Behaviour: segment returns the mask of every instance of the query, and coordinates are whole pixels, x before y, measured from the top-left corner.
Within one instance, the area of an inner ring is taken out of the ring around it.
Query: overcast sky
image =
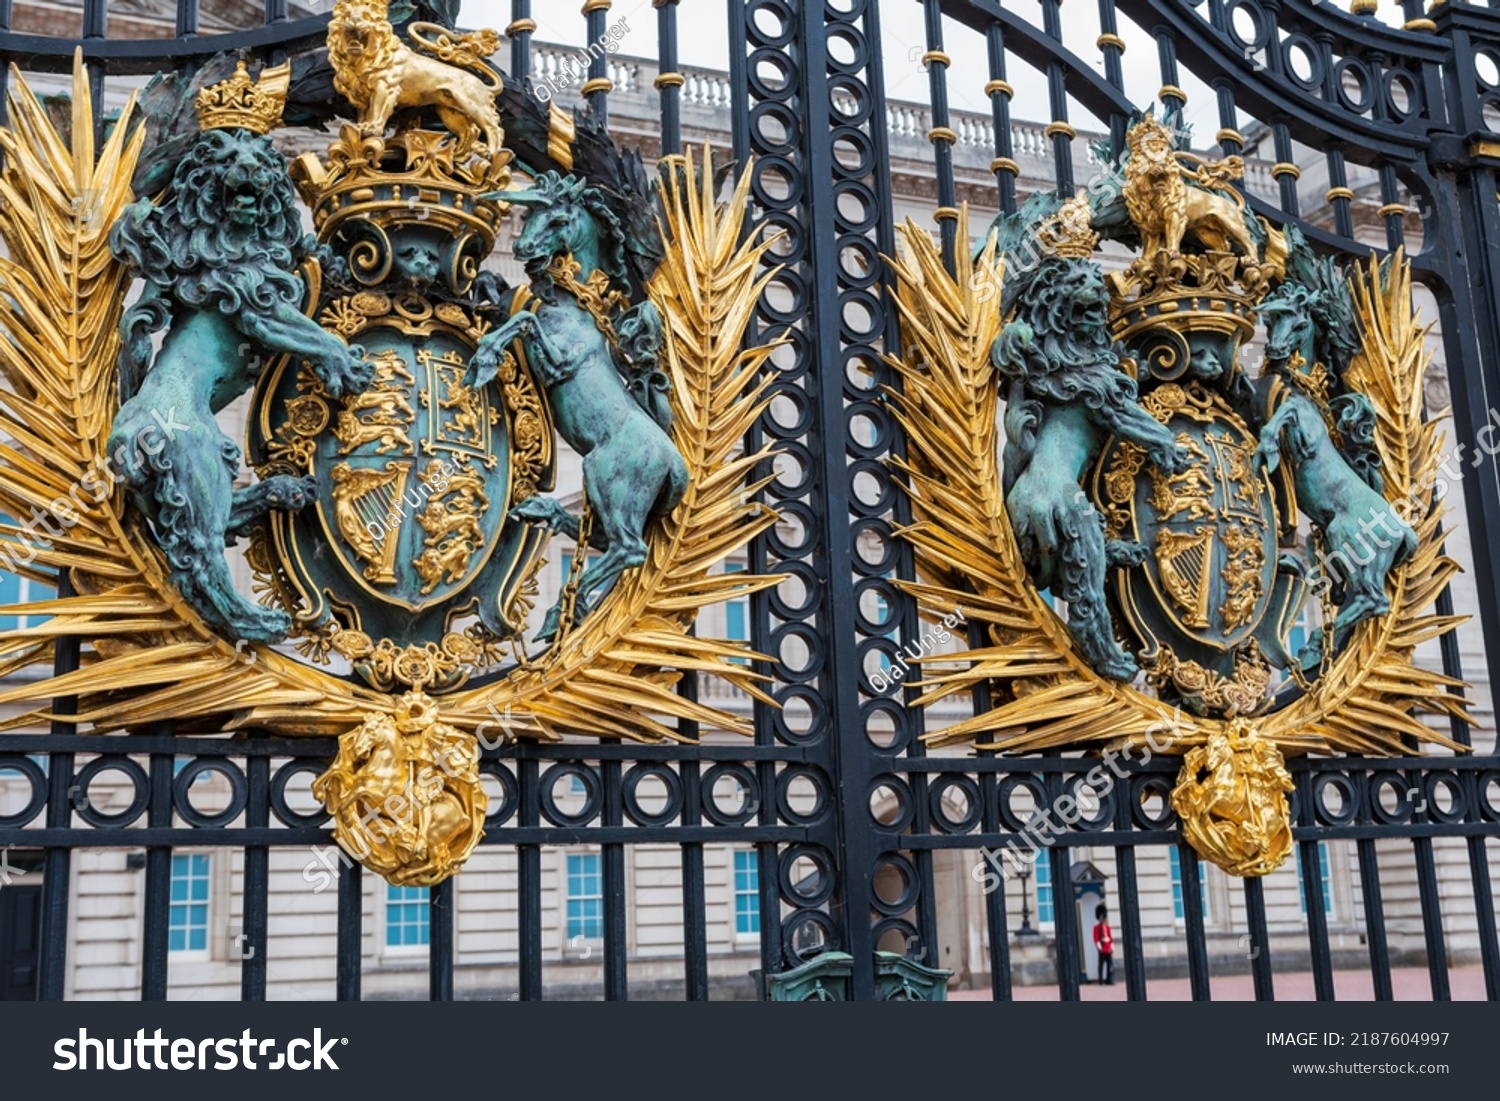
[[[926,103],[929,81],[918,60],[925,49],[921,5],[915,0],[885,0],[879,5],[887,96],[892,100]],[[727,4],[739,0],[679,0],[678,13],[680,55],[682,64],[724,71],[728,68]],[[990,105],[982,90],[989,77],[985,41],[979,33],[946,19],[944,47],[954,60],[947,82],[952,108],[987,113]],[[1151,103],[1161,82],[1155,45],[1150,36],[1121,16],[1119,33],[1128,45],[1123,58],[1126,88],[1137,104]],[[617,0],[605,18],[609,25],[625,19],[622,54],[656,59],[658,14],[649,0]],[[534,3],[538,40],[580,46],[586,43],[585,19],[576,3]],[[1012,115],[1017,120],[1050,122],[1044,75],[1012,57],[1007,78],[1017,90]],[[1097,7],[1086,0],[1073,0],[1063,8],[1064,43],[1079,56],[1092,59],[1102,75],[1103,63],[1095,43],[1099,33]],[[1179,83],[1188,93],[1187,121],[1193,126],[1195,147],[1210,145],[1220,124],[1214,99],[1208,87],[1183,70]],[[467,26],[488,26],[503,30],[509,20],[510,0],[465,0],[461,20]],[[1069,119],[1079,130],[1102,130],[1101,123],[1073,103]],[[1381,16],[1388,22],[1400,22],[1400,11],[1391,0],[1384,0]],[[1023,11],[1031,4],[1040,23],[1040,2],[1022,0],[1011,7]]]

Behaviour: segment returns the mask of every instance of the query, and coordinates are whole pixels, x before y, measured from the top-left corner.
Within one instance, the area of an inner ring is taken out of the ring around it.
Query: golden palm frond
[[[761,369],[776,345],[744,348],[744,334],[773,271],[757,275],[764,254],[773,242],[741,237],[751,175],[746,169],[727,203],[715,203],[711,154],[705,149],[700,175],[691,156],[670,158],[664,167],[663,204],[666,257],[646,290],[666,323],[666,362],[672,385],[675,442],[687,462],[691,482],[683,500],[649,540],[652,550],[647,564],[622,576],[597,610],[565,640],[553,663],[457,698],[443,717],[459,727],[494,721],[492,709],[519,709],[550,734],[558,730],[653,741],[678,738],[675,728],[651,716],[699,721],[742,734],[752,733],[748,722],[723,710],[684,699],[674,690],[683,670],[719,676],[747,695],[774,704],[759,684],[769,678],[752,670],[751,660],[766,660],[742,642],[696,637],[688,633],[699,608],[776,585],[782,578],[741,573],[711,575],[709,571],[777,521],[775,512],[750,499],[769,478],[745,484],[751,473],[773,455],[770,449],[742,455],[741,442],[770,400],[763,395],[772,378]]]
[[[1423,422],[1424,375],[1430,360],[1424,345],[1430,325],[1423,325],[1412,303],[1410,265],[1400,250],[1383,265],[1374,256],[1349,279],[1363,344],[1345,374],[1348,387],[1368,395],[1377,412],[1376,439],[1389,501],[1410,503],[1404,511],[1418,538],[1417,551],[1391,571],[1388,587],[1392,609],[1384,616],[1363,622],[1310,696],[1266,719],[1268,737],[1297,730],[1318,735],[1334,750],[1399,756],[1410,752],[1402,736],[1459,749],[1457,744],[1418,719],[1421,713],[1453,716],[1470,723],[1461,681],[1415,664],[1416,647],[1457,627],[1468,617],[1434,615],[1431,605],[1460,568],[1443,553],[1439,530],[1446,506],[1432,497],[1444,441],[1436,420]]]
[[[104,450],[117,405],[118,325],[129,287],[129,274],[108,248],[109,230],[133,198],[129,184],[147,135],[134,116],[134,97],[126,104],[108,139],[96,149],[89,82],[80,55],[74,57],[69,137],[60,134],[20,73],[12,70],[9,128],[0,128],[6,170],[0,177],[0,234],[7,255],[0,259],[0,434],[0,508],[19,522],[1,527],[5,567],[51,587],[68,570],[75,595],[8,606],[2,614],[27,617],[28,626],[0,633],[0,673],[51,660],[57,638],[73,636],[84,644],[77,673],[23,683],[0,692],[0,703],[29,705],[0,728],[24,727],[52,718],[45,701],[62,696],[78,696],[77,722],[102,731],[241,711],[262,700],[357,716],[361,693],[335,678],[307,676],[302,667],[271,651],[241,653],[214,635],[175,591],[141,524],[125,511]],[[37,516],[56,533],[40,536],[24,529]]]
[[[133,197],[128,184],[145,141],[145,127],[134,124],[134,97],[96,154],[89,82],[79,54],[74,63],[69,137],[63,138],[19,72],[12,69],[9,128],[0,129],[6,168],[0,178],[0,234],[7,254],[0,261],[0,363],[0,434],[0,509],[18,520],[3,527],[6,568],[52,587],[63,571],[71,571],[75,596],[10,606],[4,614],[25,616],[31,625],[0,634],[5,673],[51,659],[56,638],[72,635],[98,643],[82,655],[83,669],[66,677],[25,684],[0,693],[0,703],[24,703],[79,692],[88,722],[119,688],[179,682],[185,669],[213,668],[210,685],[233,663],[233,652],[210,636],[165,586],[161,570],[122,523],[104,451],[116,403],[115,370],[120,343],[118,324],[128,286],[127,273],[108,248],[109,229]],[[24,711],[4,724],[11,728],[47,719],[46,709]]]
[[[920,707],[988,681],[999,690],[992,710],[928,734],[926,740],[939,745],[968,741],[1020,751],[1143,733],[1161,718],[1160,708],[1121,708],[1126,691],[1095,675],[1075,652],[1066,628],[1031,586],[1006,515],[999,474],[998,381],[989,350],[1001,327],[1002,264],[996,259],[993,235],[976,258],[958,255],[954,276],[945,269],[940,250],[926,232],[909,220],[899,231],[903,256],[892,261],[906,358],[886,357],[903,382],[901,392],[891,391],[892,409],[911,442],[906,460],[897,462],[913,504],[914,522],[900,533],[915,546],[919,580],[901,584],[923,607],[941,615],[962,608],[966,617],[986,626],[990,644],[963,653],[925,656]],[[957,234],[968,241],[966,207]]]
[[[1028,577],[1006,515],[998,468],[998,382],[988,351],[1002,324],[999,289],[1004,277],[992,238],[977,258],[960,255],[950,276],[930,235],[910,221],[899,230],[903,256],[892,262],[905,357],[887,357],[903,384],[889,396],[909,440],[908,458],[896,461],[913,504],[914,522],[900,533],[915,547],[919,580],[902,584],[930,616],[959,609],[987,629],[989,644],[960,653],[924,656],[921,707],[986,682],[995,693],[992,709],[926,735],[936,745],[973,741],[978,747],[1020,752],[1136,739],[1168,720],[1179,744],[1201,741],[1222,723],[1171,713],[1154,697],[1096,674],[1077,652],[1065,625],[1040,597]],[[1354,288],[1363,323],[1364,349],[1350,373],[1350,384],[1368,393],[1380,412],[1379,442],[1391,498],[1420,500],[1419,550],[1392,574],[1393,604],[1391,614],[1363,625],[1312,694],[1257,722],[1257,731],[1284,750],[1403,754],[1405,735],[1451,747],[1455,744],[1414,717],[1421,710],[1466,716],[1463,698],[1446,690],[1460,682],[1412,664],[1415,645],[1454,627],[1458,619],[1424,614],[1457,567],[1440,552],[1436,536],[1441,509],[1426,510],[1441,440],[1421,418],[1424,331],[1411,312],[1409,268],[1398,256],[1385,283],[1375,267]],[[965,209],[957,238],[968,241]]]

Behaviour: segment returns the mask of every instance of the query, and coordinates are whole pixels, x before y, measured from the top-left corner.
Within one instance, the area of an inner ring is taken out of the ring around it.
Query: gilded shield
[[[453,650],[452,623],[461,612],[480,610],[483,622],[517,628],[523,611],[514,601],[542,539],[536,529],[505,518],[514,499],[536,491],[540,457],[513,441],[535,442],[541,403],[523,367],[510,363],[511,386],[476,390],[463,385],[475,330],[470,313],[453,304],[434,305],[424,297],[364,292],[327,301],[319,321],[360,341],[376,372],[369,388],[332,399],[306,366],[287,360],[273,367],[257,390],[250,448],[262,471],[303,474],[316,480],[314,505],[272,518],[273,549],[300,597],[302,620],[312,626],[332,621],[372,640]],[[503,393],[514,399],[507,406],[491,396]]]
[[[1096,505],[1103,511],[1109,539],[1133,541],[1146,549],[1140,564],[1119,571],[1118,599],[1128,624],[1139,634],[1148,657],[1165,644],[1182,660],[1197,660],[1207,668],[1218,662],[1215,656],[1237,649],[1256,633],[1272,603],[1276,565],[1277,511],[1275,488],[1253,458],[1257,442],[1241,418],[1220,398],[1200,385],[1164,384],[1142,402],[1169,429],[1192,460],[1182,473],[1170,474],[1148,462],[1139,446],[1113,438],[1104,449],[1092,482]]]

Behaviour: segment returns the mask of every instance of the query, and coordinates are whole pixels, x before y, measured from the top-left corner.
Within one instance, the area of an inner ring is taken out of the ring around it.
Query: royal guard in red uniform
[[[1107,908],[1101,904],[1095,908],[1096,923],[1093,929],[1093,941],[1098,951],[1098,981],[1102,984],[1114,985],[1112,953],[1113,941],[1112,932],[1107,920]]]

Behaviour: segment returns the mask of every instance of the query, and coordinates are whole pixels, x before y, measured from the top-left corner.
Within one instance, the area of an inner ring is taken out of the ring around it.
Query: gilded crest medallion
[[[508,147],[494,32],[391,22],[380,0],[339,0],[325,49],[342,120],[327,147],[287,162],[272,137],[286,118],[292,70],[228,57],[206,67],[198,85],[161,77],[141,108],[131,101],[96,150],[82,60],[74,72],[71,126],[58,126],[20,78],[10,88],[13,129],[0,129],[6,191],[19,197],[0,220],[9,332],[57,333],[51,343],[0,344],[9,379],[26,397],[12,431],[48,462],[20,458],[0,471],[4,507],[93,479],[102,487],[74,535],[39,550],[36,561],[66,578],[71,595],[46,603],[12,644],[13,668],[45,659],[60,629],[83,641],[84,668],[10,689],[17,725],[36,721],[57,694],[78,696],[78,722],[100,733],[172,720],[183,729],[248,729],[339,737],[339,755],[315,786],[347,851],[393,883],[431,885],[459,869],[484,832],[479,753],[506,740],[579,734],[653,741],[681,738],[685,721],[748,734],[748,721],[675,691],[684,669],[718,677],[770,705],[745,643],[695,635],[698,609],[775,584],[778,578],[724,572],[720,564],[775,521],[745,480],[771,453],[742,454],[741,440],[764,408],[762,365],[774,346],[745,347],[760,258],[769,245],[742,234],[750,174],[721,197],[712,153],[670,157],[654,173],[591,122],[585,146],[570,116],[526,103],[521,151]],[[557,600],[539,608],[537,578],[557,534],[573,543]],[[504,219],[520,211],[512,252],[526,276],[513,286],[489,268]],[[245,447],[225,433],[217,414],[245,395],[251,405]],[[582,466],[581,493],[567,500],[553,496],[563,448]],[[73,278],[30,273],[26,257],[71,256]],[[231,558],[242,552],[255,578],[252,592],[237,588]]]
[[[1185,151],[1173,126],[1148,114],[1133,121],[1123,148],[1097,150],[1119,184],[1064,199],[1040,193],[997,222],[982,250],[945,272],[928,236],[908,224],[895,268],[907,358],[892,361],[904,384],[892,401],[913,442],[903,468],[918,520],[908,530],[923,580],[907,587],[934,617],[960,607],[987,627],[988,643],[932,673],[923,703],[987,681],[994,707],[928,737],[1011,751],[1135,744],[1163,732],[1185,764],[1172,800],[1185,836],[1203,856],[1237,875],[1266,875],[1291,852],[1284,752],[1409,752],[1406,739],[1462,748],[1419,719],[1424,711],[1467,718],[1459,684],[1414,664],[1414,642],[1455,626],[1427,609],[1456,566],[1437,549],[1441,505],[1430,492],[1441,444],[1422,419],[1423,337],[1402,255],[1341,271],[1312,253],[1294,226],[1282,231],[1252,213],[1234,185],[1243,170],[1238,158],[1210,162]],[[1095,253],[1103,235],[1141,248],[1124,269],[1106,272]],[[1242,345],[1258,333],[1265,341],[1258,371],[1243,363]]]

